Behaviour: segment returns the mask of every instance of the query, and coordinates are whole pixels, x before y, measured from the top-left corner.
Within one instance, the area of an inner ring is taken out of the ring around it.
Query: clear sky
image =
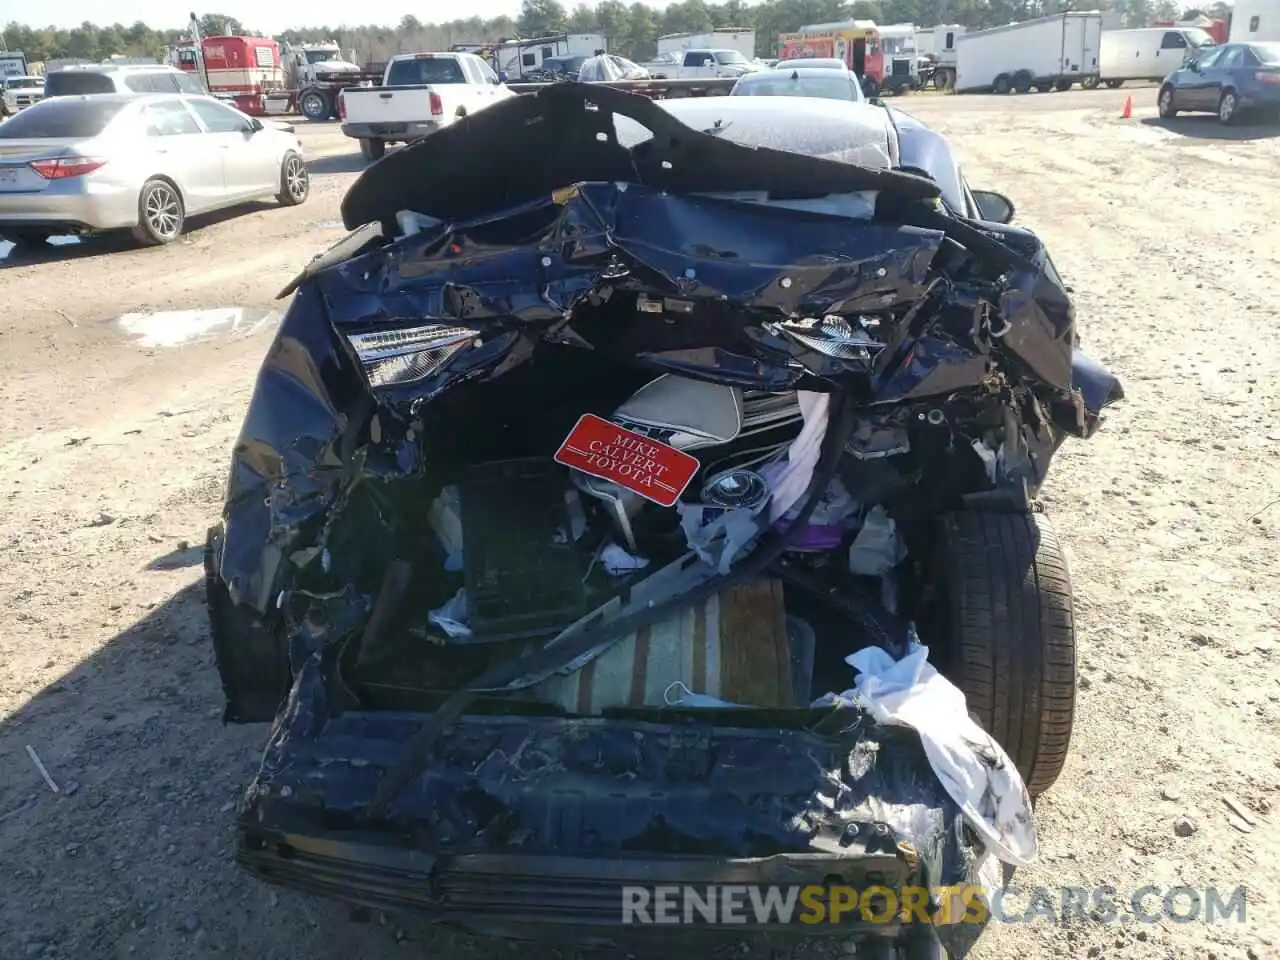
[[[489,18],[504,14],[514,17],[518,14],[521,0],[470,0],[464,4],[430,0],[415,5],[401,0],[309,0],[304,3],[265,3],[260,0],[204,0],[193,8],[197,14],[218,13],[237,18],[247,26],[273,33],[292,27],[356,24],[395,24],[408,12],[424,22],[442,21],[473,15]],[[126,24],[141,20],[156,28],[181,28],[195,0],[183,4],[168,0],[57,0],[47,3],[35,3],[28,0],[0,0],[0,25],[14,20],[33,26],[73,27],[86,20],[98,24],[118,22]],[[656,0],[651,6],[666,7],[666,0]],[[564,2],[570,10],[575,2]]]

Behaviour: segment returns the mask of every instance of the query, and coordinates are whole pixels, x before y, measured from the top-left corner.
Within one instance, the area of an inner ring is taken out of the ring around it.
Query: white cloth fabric
[[[797,391],[797,397],[804,421],[803,427],[788,449],[786,458],[764,466],[760,471],[769,483],[771,494],[769,505],[769,523],[774,523],[794,507],[807,490],[820,455],[828,424],[829,410],[829,396],[824,393]]]
[[[828,694],[814,704],[821,705],[845,701],[861,707],[878,723],[915,728],[936,776],[990,852],[1000,860],[1018,866],[1029,866],[1037,859],[1038,845],[1030,799],[1018,770],[1000,745],[970,718],[963,692],[939,674],[927,660],[929,648],[914,642],[905,658],[897,660],[879,646],[860,649],[845,660],[859,672],[852,689],[840,695]]]

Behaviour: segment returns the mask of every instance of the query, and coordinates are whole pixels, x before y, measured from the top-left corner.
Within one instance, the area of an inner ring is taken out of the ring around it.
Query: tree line
[[[429,24],[408,14],[395,26],[326,26],[284,32],[275,38],[282,41],[336,41],[363,61],[381,62],[398,53],[448,49],[453,43],[488,42],[517,37],[534,37],[561,32],[604,34],[610,50],[640,61],[655,54],[657,37],[671,33],[700,32],[726,26],[755,28],[757,56],[773,54],[778,34],[797,30],[802,24],[861,18],[883,24],[909,22],[919,25],[954,23],[977,29],[1071,9],[1072,0],[764,0],[760,2],[681,0],[659,10],[642,3],[611,0],[569,7],[557,0],[523,0],[519,17],[472,18]],[[115,55],[160,57],[185,31],[185,23],[155,27],[139,21],[131,25],[98,25],[86,22],[75,28],[34,27],[13,22],[4,27],[1,47],[23,51],[31,61],[65,58],[99,61]],[[1118,14],[1126,26],[1142,26],[1158,20],[1184,19],[1199,13],[1226,18],[1230,7],[1218,0],[1211,7],[1188,9],[1171,0],[1102,0],[1094,6]],[[200,19],[204,35],[258,35],[256,30],[232,17],[209,13]]]

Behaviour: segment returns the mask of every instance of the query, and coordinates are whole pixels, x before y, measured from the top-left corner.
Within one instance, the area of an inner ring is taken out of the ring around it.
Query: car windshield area
[[[1188,29],[1186,32],[1187,43],[1193,48],[1201,48],[1217,45],[1211,35],[1205,31],[1200,29]]]
[[[392,62],[387,79],[387,86],[399,86],[437,84],[461,84],[467,82],[460,63],[453,57],[422,57]]]
[[[733,93],[739,96],[810,97],[824,99],[855,101],[860,99],[856,85],[843,77],[817,76],[800,72],[796,77],[784,76],[768,76],[741,81]]]
[[[53,72],[46,77],[45,92],[47,97],[111,93],[116,92],[116,87],[111,77],[99,72],[66,70]]]
[[[4,81],[0,81],[0,86],[10,90],[40,88],[44,83],[43,79],[36,77],[17,77]]]
[[[19,113],[0,126],[0,140],[41,139],[90,139],[101,134],[126,104],[114,98],[104,101],[96,99],[46,100]]]
[[[548,72],[562,74],[575,74],[580,70],[587,59],[584,55],[564,58],[551,58],[543,60],[543,69]]]
[[[1280,66],[1280,42],[1275,43],[1262,43],[1250,45],[1250,48],[1261,64],[1268,66]]]
[[[744,55],[737,51],[718,51],[715,55],[717,62],[722,65],[740,65],[749,63]]]
[[[846,64],[836,58],[799,58],[792,60],[780,61],[774,65],[774,69],[781,70],[802,68],[807,69],[844,69]]]
[[[314,64],[331,61],[338,61],[342,59],[341,52],[335,48],[327,48],[325,49],[305,51],[304,55],[308,64]]]

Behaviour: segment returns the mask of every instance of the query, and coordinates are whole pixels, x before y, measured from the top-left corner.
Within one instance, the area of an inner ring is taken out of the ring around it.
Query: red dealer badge
[[[614,482],[661,506],[672,507],[698,471],[700,464],[696,458],[675,448],[626,429],[595,415],[584,414],[555,453],[556,462],[599,478]]]

